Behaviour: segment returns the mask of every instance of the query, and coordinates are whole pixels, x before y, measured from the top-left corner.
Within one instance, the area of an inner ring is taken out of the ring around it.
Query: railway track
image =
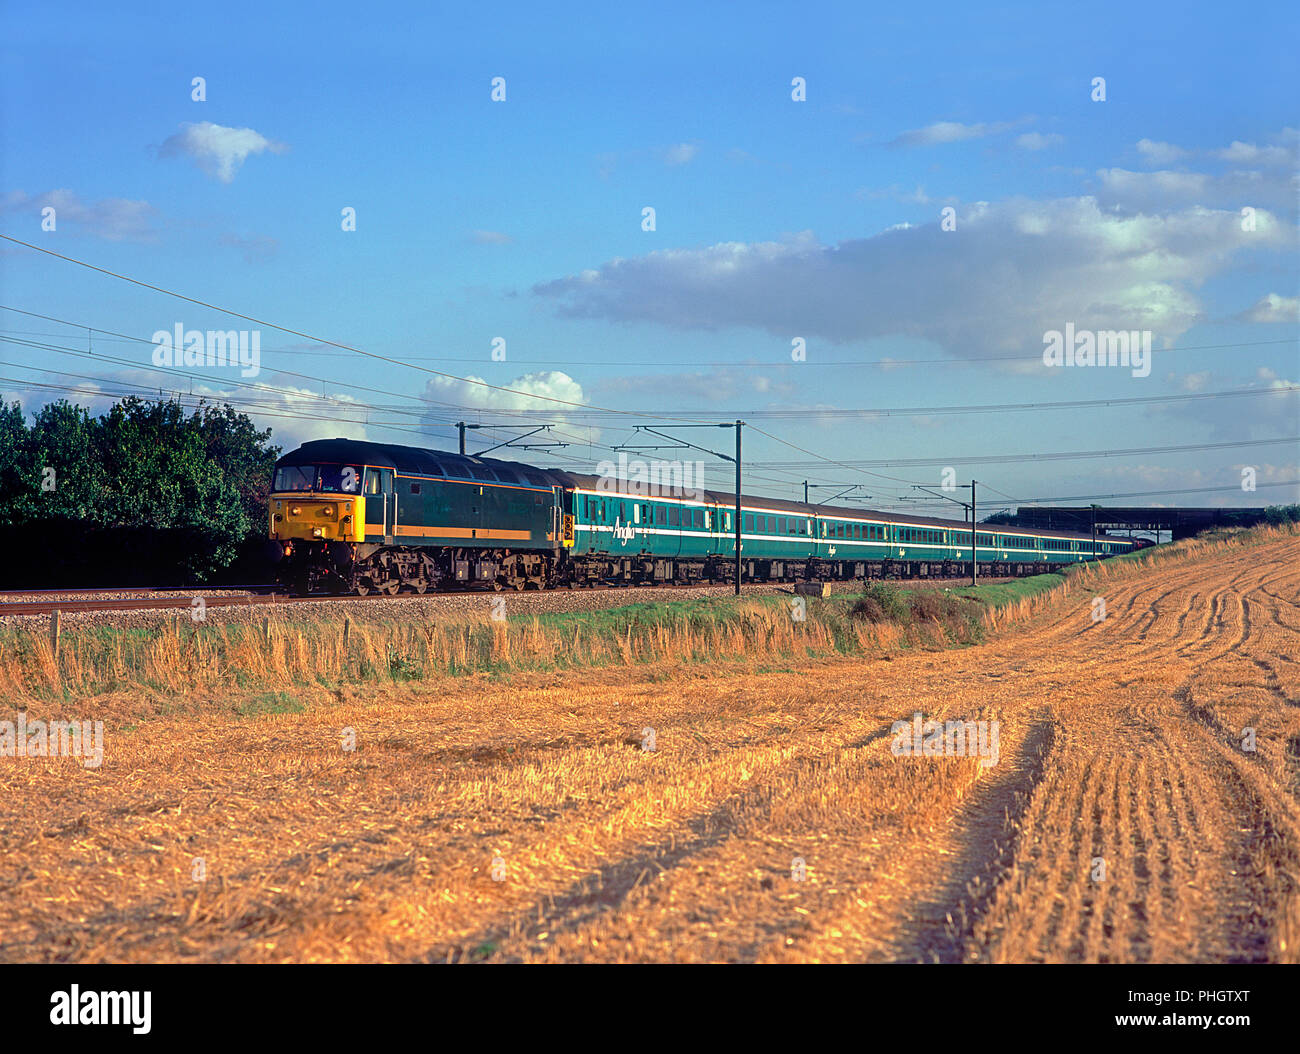
[[[48,615],[54,612],[77,612],[190,610],[196,598],[202,598],[207,608],[255,607],[279,604],[298,604],[316,602],[360,601],[370,602],[461,596],[511,596],[513,591],[496,592],[485,589],[445,590],[423,594],[405,591],[395,594],[372,593],[364,596],[350,593],[296,595],[272,591],[237,595],[210,595],[202,590],[167,596],[103,597],[91,594],[134,592],[162,592],[164,587],[136,587],[132,590],[119,589],[31,590],[0,591],[0,617],[15,615]],[[622,585],[607,584],[590,587],[564,586],[546,592],[559,594],[609,591],[628,588]],[[694,590],[718,584],[660,583],[652,587],[664,591]],[[55,594],[59,596],[33,600],[8,598],[30,597],[42,593]],[[746,584],[746,590],[776,584]],[[247,587],[269,589],[273,587]]]
[[[268,585],[223,587],[250,591],[239,595],[224,593],[214,595],[202,589],[183,592],[172,587],[103,587],[78,589],[22,590],[0,591],[0,617],[49,615],[57,610],[63,613],[125,611],[190,610],[196,598],[202,598],[207,608],[258,607],[270,605],[347,601],[372,602],[466,596],[521,596],[509,588],[500,592],[482,588],[432,591],[424,594],[408,591],[392,594],[321,593],[297,595],[277,591],[279,587]],[[542,591],[550,595],[576,594],[650,588],[660,592],[692,591],[709,588],[729,588],[729,583],[670,583],[568,585]],[[920,587],[959,586],[965,582],[963,578],[891,579],[890,584],[913,588]],[[790,591],[794,582],[746,582],[743,587],[744,592]],[[103,595],[123,593],[146,594],[128,597]],[[538,595],[538,591],[526,591],[523,595]],[[156,593],[170,594],[165,596],[148,595]]]

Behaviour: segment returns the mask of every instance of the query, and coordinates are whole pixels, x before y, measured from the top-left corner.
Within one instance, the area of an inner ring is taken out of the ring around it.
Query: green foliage
[[[909,618],[909,609],[905,594],[896,587],[879,582],[871,582],[865,586],[862,595],[855,603],[851,611],[853,617],[861,618],[874,623],[889,622],[906,622]]]
[[[1275,526],[1283,524],[1300,522],[1300,505],[1279,506],[1268,506],[1265,511],[1265,518],[1268,523]]]
[[[173,566],[158,568],[161,576],[201,582],[232,562],[244,542],[261,534],[265,521],[265,502],[279,448],[269,445],[270,430],[257,430],[249,418],[227,406],[201,405],[189,415],[179,400],[146,400],[128,396],[96,419],[84,408],[63,400],[42,406],[28,427],[19,404],[0,405],[0,527],[44,531],[74,548],[89,549],[97,533],[129,531],[146,540],[170,533],[172,545],[158,549]]]
[[[417,680],[422,674],[421,665],[401,655],[393,645],[388,645],[386,652],[387,665],[390,677],[395,681]]]
[[[305,706],[285,692],[266,692],[236,704],[235,710],[240,716],[253,717],[271,714],[281,714],[300,713],[305,710]]]

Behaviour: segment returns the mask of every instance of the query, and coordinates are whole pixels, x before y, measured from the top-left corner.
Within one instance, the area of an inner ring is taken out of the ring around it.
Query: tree
[[[84,408],[63,400],[41,407],[28,429],[20,404],[0,405],[0,527],[11,530],[10,544],[22,550],[26,559],[10,566],[10,574],[50,575],[57,564],[65,567],[67,576],[92,574],[118,582],[145,574],[155,579],[205,580],[234,560],[242,547],[265,531],[265,506],[278,449],[269,445],[270,431],[256,429],[250,419],[228,407],[203,404],[189,416],[179,400],[151,401],[129,396],[96,419]]]

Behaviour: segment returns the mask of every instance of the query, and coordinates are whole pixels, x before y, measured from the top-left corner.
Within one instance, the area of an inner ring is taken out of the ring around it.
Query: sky
[[[567,444],[494,453],[589,473],[624,445],[632,457],[705,460],[708,487],[731,488],[730,464],[634,429],[641,424],[716,452],[733,449],[732,432],[671,427],[745,420],[746,491],[796,498],[804,480],[872,507],[954,511],[930,490],[979,479],[982,503],[1258,505],[1300,501],[1297,205],[1300,200],[1300,18],[1294,4],[884,5],[843,4],[461,5],[106,5],[8,2],[0,11],[0,231],[0,316],[0,397],[32,411],[63,397],[100,411],[131,391],[228,402],[251,415],[284,449],[332,435],[454,450],[457,420],[472,421],[470,453],[550,425],[521,442]],[[260,366],[167,364],[152,337],[183,330],[246,330],[260,342]],[[1053,332],[1080,340],[1115,331],[1150,340],[1149,360],[1097,366],[1043,360]]]

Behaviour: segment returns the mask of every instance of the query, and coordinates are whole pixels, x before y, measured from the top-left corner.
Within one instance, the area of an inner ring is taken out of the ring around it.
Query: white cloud
[[[1029,150],[1039,150],[1058,145],[1064,142],[1064,136],[1054,133],[1045,133],[1032,132],[1020,135],[1015,142],[1018,147]]]
[[[230,183],[246,159],[251,155],[267,152],[282,153],[289,148],[284,144],[270,140],[251,128],[226,127],[205,121],[197,124],[182,123],[182,130],[166,139],[160,149],[160,157],[186,156],[192,158],[202,171],[224,183]]]
[[[1041,350],[1043,333],[1071,321],[1081,329],[1150,329],[1166,339],[1178,335],[1203,316],[1195,291],[1209,278],[1227,270],[1238,250],[1286,246],[1290,235],[1270,212],[1258,212],[1256,232],[1243,232],[1236,212],[1193,207],[1161,214],[1126,213],[1101,207],[1091,196],[1039,202],[1021,199],[958,206],[958,232],[943,232],[935,223],[824,246],[808,231],[777,242],[723,243],[700,249],[673,249],[609,261],[602,267],[534,286],[535,294],[553,299],[563,316],[658,324],[678,329],[710,331],[728,327],[758,328],[782,337],[815,335],[836,342],[905,335],[932,340],[960,356]]]
[[[487,230],[475,230],[472,234],[472,238],[477,244],[490,245],[503,245],[510,244],[513,239],[508,235],[502,232]]]
[[[1130,200],[1137,196],[1146,199],[1175,197],[1186,198],[1203,195],[1212,179],[1204,173],[1181,172],[1165,170],[1150,172],[1136,172],[1119,168],[1100,169],[1097,174],[1105,190]]]
[[[1300,297],[1288,297],[1273,293],[1268,293],[1248,309],[1237,316],[1237,320],[1261,323],[1297,323],[1300,319]]]
[[[69,223],[75,228],[111,241],[150,241],[157,235],[152,226],[158,211],[146,201],[110,198],[92,202],[83,201],[76,193],[67,189],[57,189],[33,196],[17,190],[0,197],[0,213],[30,213],[33,223],[39,226],[44,208],[54,207],[56,230]]]
[[[1198,155],[1235,164],[1293,167],[1296,161],[1295,151],[1300,142],[1300,130],[1285,126],[1281,131],[1268,137],[1273,141],[1263,146],[1235,140],[1226,148],[1198,152],[1169,143],[1143,139],[1135,145],[1147,163],[1161,165]]]
[[[1163,211],[1181,204],[1195,204],[1240,210],[1242,204],[1288,211],[1294,207],[1295,191],[1285,173],[1234,169],[1215,175],[1200,172],[1165,170],[1139,172],[1118,168],[1098,170],[1099,198],[1105,203],[1136,209]]]
[[[165,375],[149,370],[112,370],[105,375],[103,384],[114,392],[106,392],[100,384],[78,383],[75,391],[13,393],[0,391],[0,400],[20,400],[26,413],[34,413],[46,404],[62,398],[89,409],[93,416],[101,416],[124,397],[119,389],[150,399],[160,396],[165,399],[180,397],[190,413],[199,398],[219,406],[228,401],[237,412],[247,414],[258,428],[272,428],[272,442],[288,451],[311,439],[342,437],[354,439],[369,439],[364,421],[367,411],[346,395],[332,396],[323,402],[319,391],[282,385],[266,378],[274,373],[264,367],[263,375],[253,382],[276,387],[276,391],[222,386],[220,382],[192,384],[178,374]],[[382,440],[417,445],[423,442],[416,434],[402,440],[399,433],[384,432]],[[51,383],[68,384],[67,378],[54,376]],[[141,383],[151,385],[148,391],[138,390]],[[412,427],[417,427],[416,419],[412,417]]]
[[[568,420],[564,403],[547,401],[553,399],[584,405],[586,397],[580,384],[562,371],[540,371],[522,375],[506,382],[495,382],[499,387],[485,387],[482,378],[471,375],[463,379],[448,377],[434,377],[427,382],[422,398],[433,405],[426,418],[428,423],[444,423],[450,413],[464,413],[477,410],[508,411],[517,410],[544,411],[546,423],[565,424]],[[599,442],[601,431],[581,426],[579,434],[590,442]],[[492,454],[509,460],[513,454],[507,449]],[[525,419],[518,427],[526,429],[534,426]],[[539,435],[538,440],[545,441],[545,436]]]
[[[1260,146],[1235,140],[1229,147],[1211,152],[1215,158],[1237,164],[1285,165],[1293,163],[1293,152],[1282,146]]]
[[[562,404],[531,397],[540,396],[581,404],[585,402],[582,386],[563,371],[541,371],[520,376],[508,382],[494,382],[500,387],[488,387],[483,383],[484,379],[472,375],[462,379],[435,376],[427,382],[424,396],[426,400],[476,409],[517,410],[553,410],[558,417],[566,410]],[[507,388],[513,391],[503,391],[499,388]]]
[[[1173,144],[1144,138],[1135,145],[1137,149],[1147,163],[1159,165],[1167,164],[1187,156],[1190,152]]]
[[[981,138],[1011,130],[1032,120],[1032,118],[1024,117],[1011,122],[1005,122],[964,124],[959,122],[942,121],[917,129],[906,131],[894,139],[889,145],[900,146],[932,145],[958,142]]]
[[[665,163],[670,166],[676,166],[686,164],[693,160],[697,155],[699,151],[698,145],[690,143],[681,143],[669,147],[665,153]]]

